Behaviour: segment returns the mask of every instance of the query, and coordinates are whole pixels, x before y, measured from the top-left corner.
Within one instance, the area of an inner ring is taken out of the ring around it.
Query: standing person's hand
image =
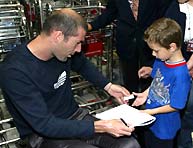
[[[94,122],[95,132],[98,133],[108,133],[114,136],[114,137],[118,137],[125,136],[125,135],[130,136],[133,131],[134,131],[134,127],[125,125],[120,119],[115,119],[111,120],[102,120],[96,121]]]
[[[90,23],[87,23],[88,32],[89,31],[93,30],[92,29],[92,27]]]
[[[141,78],[146,78],[150,77],[152,70],[152,68],[150,67],[143,66],[143,67],[139,69],[138,73],[138,77]]]
[[[189,69],[190,76],[193,78],[193,68],[191,69]]]
[[[193,53],[190,58],[187,62],[187,66],[189,70],[190,75],[193,79]]]
[[[105,87],[104,89],[112,96],[116,98],[119,103],[121,104],[128,103],[124,100],[124,96],[129,96],[130,94],[130,92],[125,88],[119,85],[114,84],[110,83],[108,83]]]

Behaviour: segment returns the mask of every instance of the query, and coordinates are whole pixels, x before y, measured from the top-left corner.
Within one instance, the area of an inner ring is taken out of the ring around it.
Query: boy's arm
[[[177,111],[178,110],[174,108],[169,105],[163,105],[165,106],[158,107],[156,108],[143,110],[143,112],[147,113],[151,115],[159,114],[173,112]]]

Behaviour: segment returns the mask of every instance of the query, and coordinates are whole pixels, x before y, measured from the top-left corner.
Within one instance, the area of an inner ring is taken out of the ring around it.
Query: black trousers
[[[148,131],[145,131],[145,148],[173,148],[174,141],[172,139],[170,140],[164,140],[157,138],[150,130],[146,130]]]
[[[134,137],[135,136],[127,136],[116,138],[112,136],[109,134],[103,133],[99,133],[101,134],[95,134],[93,137],[85,139],[86,138],[81,138],[77,139],[73,138],[74,139],[65,138],[67,139],[57,139],[41,137],[36,134],[32,134],[31,136],[27,137],[27,146],[24,148],[140,148],[140,147],[137,141]],[[86,120],[99,120],[89,114],[87,110],[79,108],[81,109],[77,110],[69,119]]]
[[[193,148],[193,146],[191,134],[193,131],[193,83],[192,83],[190,92],[187,104],[185,110],[184,108],[184,112],[182,116],[182,127],[177,138],[177,145],[178,143],[177,147],[180,148]]]
[[[146,79],[139,79],[138,75],[138,71],[141,67],[141,65],[139,60],[137,57],[131,60],[126,60],[120,59],[120,68],[122,76],[123,82],[124,87],[128,89],[131,92],[141,92],[148,88],[150,86],[152,79],[151,77],[150,77]]]
[[[44,139],[44,140],[41,145],[40,148],[139,148],[139,146],[137,142],[134,138],[135,137],[127,137],[115,138],[109,135],[105,134],[96,134],[93,138],[85,140],[76,139],[62,140],[58,140]]]

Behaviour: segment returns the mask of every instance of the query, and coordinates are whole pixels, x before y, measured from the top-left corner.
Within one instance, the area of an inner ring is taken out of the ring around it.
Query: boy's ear
[[[177,48],[176,43],[171,43],[170,46],[170,50],[172,51],[176,51]]]

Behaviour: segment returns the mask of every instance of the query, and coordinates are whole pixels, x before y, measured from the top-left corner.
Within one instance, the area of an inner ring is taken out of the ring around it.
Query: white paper
[[[122,118],[127,124],[128,125],[135,126],[133,127],[140,126],[144,126],[150,124],[156,120],[156,118],[155,117],[150,115],[146,113],[140,112],[140,110],[134,108],[126,104],[124,104],[105,111],[101,113],[96,114],[96,117],[100,119],[107,120],[116,119],[120,119]]]

